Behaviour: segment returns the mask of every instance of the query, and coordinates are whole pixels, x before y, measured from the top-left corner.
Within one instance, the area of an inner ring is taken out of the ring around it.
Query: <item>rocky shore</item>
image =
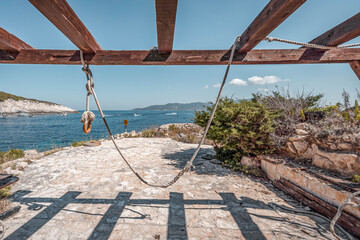
[[[30,115],[51,114],[61,114],[75,113],[79,112],[75,110],[62,105],[52,103],[44,102],[33,100],[20,100],[8,99],[4,101],[0,101],[0,115],[5,116],[26,114]]]

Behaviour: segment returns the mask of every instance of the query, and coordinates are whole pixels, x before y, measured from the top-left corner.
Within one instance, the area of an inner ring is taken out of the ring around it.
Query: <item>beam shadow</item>
[[[144,206],[163,205],[168,208],[167,239],[188,239],[188,231],[186,221],[186,207],[188,204],[191,210],[191,205],[218,205],[220,210],[229,211],[240,232],[245,239],[266,239],[258,225],[251,218],[252,215],[275,221],[287,221],[276,217],[256,215],[248,212],[248,208],[272,210],[268,205],[260,201],[244,197],[237,199],[234,193],[219,193],[221,200],[205,199],[183,199],[183,193],[175,192],[170,192],[169,199],[131,199],[132,192],[119,192],[115,199],[105,199],[98,198],[94,199],[84,198],[77,198],[82,192],[77,192],[69,191],[59,198],[49,198],[25,197],[31,191],[20,191],[13,194],[12,201],[28,205],[30,210],[40,212],[4,239],[28,239],[33,235],[55,216],[61,211],[67,211],[66,206],[70,204],[106,204],[110,205],[105,214],[95,214],[103,216],[93,230],[88,239],[108,239],[111,235],[126,206]],[[134,211],[134,213],[141,215],[135,219],[144,219],[147,215]],[[93,215],[92,213],[80,212],[74,211],[78,213]],[[41,205],[43,203],[51,204],[49,206]]]

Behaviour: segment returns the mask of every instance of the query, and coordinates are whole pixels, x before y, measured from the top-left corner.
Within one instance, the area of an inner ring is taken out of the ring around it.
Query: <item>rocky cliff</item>
[[[17,96],[2,92],[0,92],[0,114],[5,115],[28,114],[55,114],[72,113],[76,113],[77,111],[73,109],[57,104],[43,101],[39,101],[34,99],[29,99]]]

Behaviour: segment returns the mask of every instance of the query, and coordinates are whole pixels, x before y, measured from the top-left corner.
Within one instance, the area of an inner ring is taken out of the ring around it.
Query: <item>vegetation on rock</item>
[[[6,162],[14,160],[25,156],[24,151],[20,149],[11,149],[7,152],[1,152],[0,150],[0,164],[2,164]]]

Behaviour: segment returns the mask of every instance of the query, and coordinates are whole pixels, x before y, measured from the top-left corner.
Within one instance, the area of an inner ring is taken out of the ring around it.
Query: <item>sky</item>
[[[90,66],[94,76],[95,90],[104,110],[127,110],[138,107],[176,102],[181,103],[215,101],[226,66]],[[277,88],[289,88],[291,92],[304,92],[324,93],[326,102],[334,104],[341,100],[341,94],[344,88],[355,100],[356,88],[360,90],[360,82],[348,64],[297,64],[295,65],[235,65],[231,67],[223,95],[239,99],[246,99],[258,91],[264,92]],[[178,5],[173,50],[194,49],[229,49],[236,37],[244,31],[268,2],[264,0],[179,0]],[[104,50],[145,50],[157,45],[155,9],[154,0],[110,0],[104,1],[86,0],[67,0],[70,5]],[[84,109],[86,93],[85,87],[86,79],[80,65],[48,65],[0,64],[0,90],[20,96],[58,103],[76,109]],[[269,36],[307,42],[356,14],[360,11],[360,0],[308,0],[276,29]],[[75,45],[69,40],[36,9],[26,0],[1,1],[0,26],[37,49],[76,49]],[[255,49],[298,48],[289,44],[261,42]],[[359,37],[347,43],[360,43]],[[91,101],[91,108],[95,110],[95,104]]]

